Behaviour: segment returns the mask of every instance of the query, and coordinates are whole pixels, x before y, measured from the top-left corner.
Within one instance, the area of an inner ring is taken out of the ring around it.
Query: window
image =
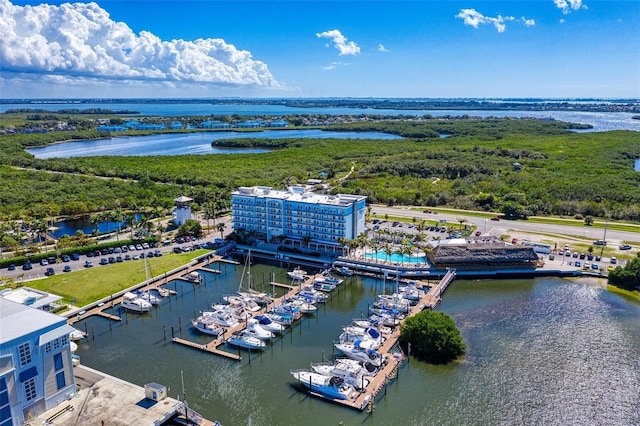
[[[31,355],[30,346],[28,342],[21,345],[20,344],[18,351],[19,351],[20,365],[24,366],[30,363],[31,361]]]
[[[54,363],[55,371],[58,371],[62,369],[63,367],[62,355],[63,354],[59,353],[55,355],[54,356]]]
[[[24,385],[26,400],[29,401],[35,398],[36,396],[36,385],[35,378],[31,378],[24,383]]]
[[[57,389],[59,390],[65,387],[66,385],[66,383],[64,371],[62,371],[56,374]]]

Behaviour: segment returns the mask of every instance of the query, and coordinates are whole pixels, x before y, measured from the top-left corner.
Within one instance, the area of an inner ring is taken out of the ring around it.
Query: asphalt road
[[[581,240],[592,241],[604,239],[604,229],[570,225],[545,224],[523,221],[502,220],[498,221],[466,215],[462,211],[458,214],[434,213],[425,213],[404,207],[400,208],[396,207],[374,206],[371,210],[376,212],[376,217],[383,218],[386,213],[390,216],[434,220],[446,219],[448,222],[457,223],[459,218],[467,219],[467,224],[476,226],[480,232],[493,234],[492,229],[507,234],[515,232],[538,234],[556,234],[560,240],[563,236],[568,240]],[[606,240],[608,244],[616,247],[623,242],[640,244],[640,232],[628,232],[608,229],[606,233]],[[530,240],[536,241],[535,237]]]

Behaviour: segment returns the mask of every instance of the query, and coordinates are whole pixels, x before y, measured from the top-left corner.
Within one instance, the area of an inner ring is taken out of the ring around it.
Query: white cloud
[[[381,44],[380,45],[379,43],[377,51],[382,52],[386,53],[391,51],[387,49]]]
[[[107,12],[95,3],[65,3],[58,6],[43,4],[35,6],[15,6],[8,0],[0,0],[0,60],[3,77],[10,76],[48,75],[68,79],[83,79],[121,81],[145,81],[199,84],[214,84],[238,86],[280,87],[264,62],[254,60],[249,51],[241,50],[221,39],[174,40],[166,41],[147,31],[135,34],[126,23],[113,21]]]
[[[559,20],[560,24],[564,24],[566,22],[565,19],[560,18],[562,19]]]
[[[582,3],[582,0],[553,0],[556,7],[560,9],[565,14],[569,14],[572,10],[587,9],[587,6]]]
[[[331,63],[331,64],[321,68],[326,71],[330,71],[335,69],[339,66],[347,66],[350,64],[338,61],[335,61]]]
[[[316,33],[317,38],[324,38],[331,39],[333,43],[335,48],[339,50],[339,55],[355,55],[360,53],[360,48],[355,42],[351,41],[347,41],[347,39],[339,30],[335,29],[320,33]]]
[[[490,17],[482,14],[474,9],[461,9],[456,18],[463,19],[464,24],[472,27],[478,29],[480,25],[493,25],[500,34],[506,30],[506,22],[519,21],[524,23],[527,27],[535,25],[535,20],[523,17],[518,19],[512,16],[503,16],[499,15],[496,17]]]

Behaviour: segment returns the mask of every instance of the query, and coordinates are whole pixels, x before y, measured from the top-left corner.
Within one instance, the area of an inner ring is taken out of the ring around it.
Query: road
[[[467,220],[467,224],[475,226],[481,232],[494,234],[491,230],[510,235],[514,233],[534,234],[544,234],[544,239],[548,239],[548,235],[558,235],[557,240],[562,240],[586,242],[604,239],[604,229],[581,226],[537,223],[533,222],[502,220],[498,221],[466,215],[463,211],[455,214],[445,213],[425,213],[405,207],[389,207],[377,205],[371,207],[379,219],[387,214],[391,217],[401,217],[434,220],[446,220],[453,223],[459,223],[458,219],[463,218]],[[640,232],[631,232],[608,229],[606,233],[606,239],[609,244],[617,247],[622,242],[635,243],[640,244]],[[533,242],[541,238],[530,238]]]

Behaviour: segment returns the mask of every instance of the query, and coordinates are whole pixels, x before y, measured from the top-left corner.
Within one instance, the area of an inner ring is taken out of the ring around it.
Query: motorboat
[[[238,322],[242,322],[247,320],[251,315],[244,307],[241,303],[237,302],[226,304],[213,304],[212,307],[214,311],[225,311],[231,314]]]
[[[168,289],[160,286],[155,288],[156,292],[163,298],[169,297],[171,293],[170,292]]]
[[[381,309],[387,309],[396,310],[402,313],[408,313],[411,308],[411,304],[409,300],[404,299],[400,294],[396,293],[390,295],[378,295],[378,300],[374,304],[375,307]]]
[[[212,311],[206,311],[201,314],[206,317],[212,321],[216,324],[223,327],[232,327],[238,325],[239,321],[229,312],[225,310],[216,310]]]
[[[245,329],[247,335],[250,336],[255,337],[261,340],[269,340],[274,337],[275,337],[274,333],[266,329],[260,325],[258,321],[252,319],[248,321],[248,323]]]
[[[324,397],[329,399],[346,400],[354,398],[357,394],[354,388],[346,382],[343,378],[335,376],[326,376],[313,371],[305,370],[293,370],[291,373],[299,383],[306,387],[312,392],[319,394]]]
[[[288,271],[287,274],[293,281],[302,281],[306,278],[307,272],[303,270],[299,267],[295,267],[293,271]]]
[[[85,332],[74,328],[73,331],[71,331],[69,335],[69,339],[72,341],[76,341],[81,340],[86,337],[87,334]]]
[[[308,302],[313,304],[314,303],[324,303],[328,300],[328,296],[324,293],[317,290],[310,286],[303,286],[296,295],[301,298],[302,298]]]
[[[339,275],[347,277],[350,277],[354,275],[354,271],[349,268],[345,266],[342,267],[334,268],[334,272]]]
[[[142,299],[145,300],[153,305],[158,305],[162,302],[162,298],[152,293],[148,290],[136,290],[131,292],[133,293]]]
[[[240,305],[247,311],[252,312],[257,312],[262,308],[258,304],[254,299],[250,297],[246,297],[238,295],[229,295],[222,298],[226,301],[231,304],[235,304]]]
[[[141,298],[135,294],[131,292],[126,292],[123,296],[121,307],[127,310],[140,313],[149,312],[152,308],[151,303]]]
[[[313,371],[326,376],[334,376],[343,378],[348,384],[352,385],[355,389],[360,390],[366,388],[369,383],[369,379],[365,378],[365,375],[370,375],[371,373],[361,365],[361,363],[357,361],[349,359],[338,359],[333,363],[320,363],[312,364],[311,367]]]
[[[383,358],[381,354],[375,350],[371,349],[363,348],[360,341],[354,341],[356,342],[335,343],[334,346],[345,355],[350,358],[362,362],[367,362],[377,367],[381,366],[383,362]]]
[[[196,271],[192,271],[185,275],[185,279],[190,282],[192,282],[196,284],[200,284],[202,281],[202,277],[200,273]]]
[[[192,320],[192,324],[196,329],[202,333],[217,336],[223,332],[223,328],[219,325],[211,318],[205,315],[202,315],[197,318]]]
[[[70,343],[69,341],[70,347],[70,351],[73,353],[77,352],[78,346],[75,342],[71,341]]]
[[[257,321],[257,323],[265,329],[274,333],[279,333],[283,332],[287,327],[283,324],[279,323],[272,320],[268,317],[264,315],[258,315],[249,320],[249,322],[253,321]]]
[[[369,318],[363,318],[353,319],[353,324],[359,327],[365,328],[369,327],[373,327],[380,331],[383,334],[388,334],[392,332],[391,326],[392,327],[396,325],[394,321],[390,321],[390,325],[384,325],[385,320],[382,318],[375,315]]]
[[[250,335],[244,330],[240,330],[242,331],[237,331],[232,334],[226,342],[230,344],[241,348],[263,350],[266,346],[265,342],[256,337]]]
[[[360,344],[363,348],[370,349],[377,349],[382,345],[383,341],[382,335],[377,329],[373,327],[345,326],[343,328],[343,332],[340,336],[340,341],[345,342],[350,341],[354,342],[360,340]]]
[[[327,293],[333,291],[336,287],[336,285],[331,283],[327,282],[326,278],[320,277],[319,278],[315,278],[313,281],[313,288],[316,290],[321,291]]]
[[[293,323],[294,319],[291,315],[283,314],[279,314],[272,312],[270,313],[264,313],[266,314],[262,315],[271,321],[284,326],[285,327],[289,326]]]
[[[303,314],[312,314],[317,311],[317,307],[311,303],[308,302],[302,299],[296,298],[298,299],[290,299],[285,303],[295,308],[296,308]]]
[[[294,320],[300,319],[302,315],[300,308],[285,303],[285,304],[278,305],[273,308],[272,312],[278,315],[288,316]]]
[[[425,292],[421,289],[417,288],[415,284],[411,284],[404,286],[400,287],[400,293],[404,299],[408,300],[412,302],[417,302],[424,296]]]
[[[344,280],[339,278],[328,275],[325,275],[324,277],[324,281],[329,284],[333,284],[333,285],[337,286],[341,285],[344,281]]]

